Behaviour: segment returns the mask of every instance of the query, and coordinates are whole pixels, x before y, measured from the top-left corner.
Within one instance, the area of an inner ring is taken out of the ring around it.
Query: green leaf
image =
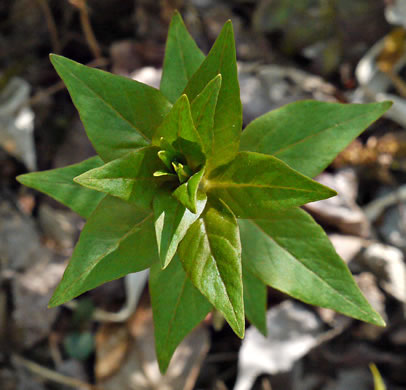
[[[242,125],[242,108],[240,98],[240,94],[237,71],[234,36],[233,29],[231,21],[228,21],[225,25],[205,60],[190,80],[184,92],[192,102],[203,90],[209,82],[219,74],[222,74],[222,81],[215,112],[211,155],[208,161],[208,167],[209,171],[218,166],[226,163],[232,160],[238,151]]]
[[[177,176],[176,174],[165,171],[159,170],[155,172],[154,171],[153,176],[158,177],[167,176],[176,178]]]
[[[91,355],[94,350],[95,345],[93,333],[88,331],[82,332],[75,331],[68,334],[64,340],[64,347],[69,357],[80,360],[85,360]]]
[[[347,315],[376,325],[383,326],[384,322],[380,316],[369,304],[360,291],[346,265],[337,254],[330,241],[321,227],[303,210],[297,208],[283,212],[276,213],[268,220],[240,220],[239,224],[243,251],[244,265],[255,275],[266,284],[306,303],[332,309]]]
[[[179,13],[175,10],[169,29],[166,45],[163,72],[161,80],[160,89],[170,102],[174,103],[181,95],[189,80],[199,67],[203,61],[205,57],[198,47],[193,39],[188,32]]]
[[[155,177],[154,173],[166,168],[157,155],[159,149],[155,147],[145,147],[129,153],[98,168],[93,169],[75,178],[75,182],[85,187],[111,195],[136,204],[142,207],[150,207],[153,198],[165,178]]]
[[[35,189],[48,195],[75,211],[84,218],[88,218],[103,198],[105,195],[93,190],[84,188],[73,181],[75,177],[91,169],[103,166],[103,162],[97,155],[80,163],[61,168],[39,172],[35,172],[21,175],[16,179],[25,186]]]
[[[172,164],[171,163],[173,158],[179,158],[180,156],[179,152],[173,147],[171,143],[168,142],[165,138],[161,137],[157,143],[163,151],[167,152],[167,156],[162,160],[165,164],[166,166],[167,162],[166,159],[170,159],[169,167],[167,168],[170,168]]]
[[[190,177],[188,181],[179,186],[172,194],[178,201],[186,207],[193,213],[197,213],[197,199],[199,187],[201,181],[204,173],[204,168],[199,171]]]
[[[392,103],[388,102],[365,104],[343,104],[314,101],[302,101],[292,103],[270,112],[256,119],[245,128],[241,138],[240,149],[250,151],[274,155],[306,176],[314,177],[325,169],[336,156],[342,150],[367,127],[389,109]]]
[[[336,195],[336,192],[324,186],[293,170],[287,165],[275,157],[263,154],[248,152],[239,152],[232,162],[213,171],[205,183],[205,187],[208,192],[221,199],[227,204],[238,218],[269,218],[274,212],[298,206],[314,201],[327,198]]]
[[[163,374],[166,370],[170,360],[176,348],[191,330],[202,321],[211,309],[211,305],[206,299],[193,285],[185,273],[178,258],[176,256],[166,269],[162,270],[159,263],[155,263],[151,266],[149,283],[149,287],[152,304],[154,323],[156,353],[160,369]]]
[[[202,147],[200,141],[196,142],[190,141],[183,138],[178,138],[173,144],[176,150],[184,154],[185,158],[186,165],[194,172],[199,169],[205,164],[206,158],[202,151]]]
[[[199,134],[196,129],[193,122],[189,101],[187,95],[182,95],[176,102],[171,110],[156,131],[152,141],[154,145],[160,146],[165,149],[165,143],[167,143],[182,155],[186,157],[188,165],[194,166],[202,163],[202,141]],[[193,144],[199,145],[196,150]],[[173,150],[169,150],[168,152],[173,152]]]
[[[70,300],[83,293],[109,281],[120,278],[130,273],[137,272],[149,267],[153,261],[158,261],[158,255],[153,227],[153,217],[151,211],[142,209],[113,197],[106,197],[99,205],[90,217],[81,233],[79,241],[73,253],[72,257],[60,283],[52,296],[49,306],[54,307]]]
[[[386,386],[380,373],[375,364],[371,363],[370,362],[369,367],[373,376],[374,382],[374,390],[386,390]]]
[[[158,152],[158,156],[160,159],[164,164],[168,170],[172,171],[173,169],[173,167],[172,162],[177,159],[177,154],[175,151],[169,150],[161,150]]]
[[[202,215],[189,229],[179,246],[178,253],[186,273],[192,282],[217,310],[221,312],[234,331],[239,337],[243,338],[245,325],[244,316],[243,291],[241,261],[241,249],[238,225],[235,217],[225,204],[220,201],[211,199]]]
[[[267,299],[267,287],[262,281],[252,274],[248,268],[243,265],[243,278],[244,300],[245,314],[248,320],[265,336],[267,335],[266,313]]]
[[[210,81],[200,94],[191,102],[191,110],[194,124],[198,133],[199,133],[202,140],[202,149],[205,155],[210,155],[212,148],[213,137],[214,117],[219,93],[222,81],[222,77],[219,73],[214,79]]]
[[[187,96],[184,93],[175,103],[160,125],[156,130],[152,140],[153,145],[160,146],[162,138],[170,145],[184,133],[192,136],[194,141],[197,136],[194,126],[191,114],[189,101]],[[165,148],[164,144],[162,148]]]
[[[184,183],[189,179],[192,174],[191,170],[190,169],[187,165],[183,165],[182,163],[177,162],[173,162],[172,164],[173,168],[177,175],[180,183]]]
[[[137,148],[148,145],[155,130],[172,106],[159,90],[130,79],[85,66],[58,55],[51,55],[51,62],[69,90],[73,101],[78,110],[88,136],[100,157],[106,162],[116,159]]]
[[[167,267],[175,254],[179,244],[185,235],[190,226],[195,222],[202,212],[207,202],[207,198],[205,194],[201,193],[197,203],[197,213],[193,213],[186,208],[169,193],[164,192],[161,194],[157,194],[154,199],[153,204],[155,229],[162,269]]]

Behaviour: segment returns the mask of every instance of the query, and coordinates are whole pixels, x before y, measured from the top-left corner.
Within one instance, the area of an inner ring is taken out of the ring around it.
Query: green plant
[[[371,372],[373,376],[374,384],[374,390],[386,390],[386,386],[381,375],[379,371],[374,363],[370,363],[369,366]]]
[[[18,176],[21,183],[50,195],[85,217],[87,221],[68,267],[50,302],[51,307],[61,304],[103,283],[150,267],[150,290],[155,326],[156,350],[160,368],[164,372],[177,345],[207,314],[213,307],[222,313],[239,338],[244,336],[245,316],[265,334],[266,289],[268,285],[307,303],[330,308],[358,319],[382,326],[384,322],[363,297],[345,264],[339,257],[322,229],[300,206],[306,203],[334,196],[335,192],[309,178],[319,174],[349,142],[390,107],[389,102],[361,105],[347,105],[308,101],[297,102],[271,112],[250,123],[242,133],[242,116],[232,24],[227,22],[206,58],[187,32],[179,14],[175,13],[169,29],[160,91],[138,82],[84,66],[60,56],[52,55],[51,61],[66,85],[79,112],[88,136],[99,156],[64,168]]]

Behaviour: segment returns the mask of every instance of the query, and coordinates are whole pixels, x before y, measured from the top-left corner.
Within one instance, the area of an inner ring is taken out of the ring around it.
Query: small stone
[[[149,67],[144,67],[132,73],[131,76],[132,79],[143,83],[153,87],[155,88],[159,88],[162,72],[162,70],[154,68],[155,67],[147,66]]]
[[[357,236],[337,234],[330,234],[329,238],[338,254],[347,264],[364,248],[365,244],[365,240]]]
[[[239,77],[241,96],[241,100],[243,107],[243,118],[245,123],[249,123],[259,116],[264,114],[270,110],[272,103],[268,97],[266,89],[260,79],[256,75],[252,73],[244,66],[239,66]]]
[[[264,337],[255,327],[250,327],[246,332],[239,354],[238,373],[237,380],[234,390],[250,390],[257,376],[266,373],[272,375],[287,372],[291,370],[295,362],[304,356],[319,343],[320,337],[324,332],[322,323],[316,314],[303,305],[296,302],[286,301],[278,306],[273,308],[267,312],[267,320],[268,336]]]
[[[137,47],[134,41],[130,40],[124,40],[120,41],[117,41],[112,44],[110,48],[110,54],[112,65],[112,73],[119,74],[119,75],[128,76],[136,69],[140,67],[141,62],[139,56],[137,52]]]
[[[68,210],[56,209],[43,202],[39,208],[39,223],[44,235],[54,241],[58,247],[65,249],[69,249],[73,247],[78,237],[79,230],[78,226],[82,220],[78,215]]]
[[[371,305],[382,317],[387,322],[387,316],[385,310],[385,296],[377,286],[377,282],[375,276],[368,272],[364,272],[360,274],[355,276],[355,279],[362,292],[368,301]],[[385,331],[385,327],[379,327],[368,323],[362,322],[358,331],[358,336],[372,341],[378,340]]]
[[[14,306],[13,317],[17,328],[21,331],[22,337],[21,344],[27,348],[31,347],[36,343],[49,335],[51,327],[59,312],[58,308],[49,309],[48,304],[54,289],[59,282],[65,269],[65,264],[52,261],[54,255],[44,247],[37,255],[41,261],[22,274],[17,274],[13,282],[13,288]]]
[[[385,291],[400,301],[406,302],[406,266],[403,253],[398,248],[378,243],[370,244],[357,258],[355,261],[374,274]]]
[[[35,114],[27,104],[29,98],[31,87],[24,79],[14,76],[0,92],[0,146],[5,149],[8,153],[24,163],[29,170],[36,170],[36,157],[33,134]]]
[[[406,219],[405,215],[401,211],[402,208],[406,207],[406,203],[402,203],[399,207],[391,207],[386,210],[383,216],[382,221],[378,229],[384,240],[387,244],[393,245],[401,249],[406,250],[406,235],[405,233]]]
[[[337,196],[324,200],[307,204],[305,208],[317,217],[321,221],[329,225],[334,226],[344,233],[367,238],[370,234],[370,224],[362,210],[355,202],[358,186],[355,172],[351,169],[343,169],[334,175],[327,173],[320,174],[316,179],[320,183],[332,188],[338,192]]]
[[[404,323],[403,326],[397,329],[392,331],[389,336],[390,339],[392,343],[393,343],[396,345],[401,345],[406,346],[406,323]]]
[[[23,270],[32,265],[33,261],[41,247],[37,228],[33,220],[29,217],[22,214],[10,202],[0,201],[0,267],[7,268],[13,270]]]

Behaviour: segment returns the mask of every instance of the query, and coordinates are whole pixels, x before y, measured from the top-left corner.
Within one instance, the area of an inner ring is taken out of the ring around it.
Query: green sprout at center
[[[158,156],[165,166],[166,170],[160,170],[156,171],[153,175],[157,177],[163,176],[176,177],[178,178],[180,184],[187,182],[194,172],[191,168],[187,162],[187,159],[162,137],[160,141],[160,145],[162,149],[158,152]]]

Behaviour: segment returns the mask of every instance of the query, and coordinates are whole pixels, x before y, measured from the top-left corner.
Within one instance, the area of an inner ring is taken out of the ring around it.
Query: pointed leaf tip
[[[188,31],[179,12],[175,11],[173,14],[167,37],[163,70],[161,81],[160,88],[164,95],[173,103],[178,99],[188,82],[199,67],[203,61],[205,57]]]
[[[264,283],[306,303],[335,310],[348,316],[383,327],[384,323],[380,316],[370,305],[360,291],[344,261],[339,257],[323,229],[303,210],[298,208],[282,212],[275,212],[271,218],[264,220],[239,220],[242,248],[242,256],[245,267]]]
[[[155,221],[155,230],[159,254],[161,261],[161,268],[165,269],[171,261],[175,254],[179,244],[187,232],[189,228],[196,220],[204,210],[206,204],[207,198],[204,193],[197,201],[197,213],[192,213],[182,205],[169,193],[165,193],[154,197],[153,206]]]
[[[184,104],[188,103],[189,105],[189,100],[187,95],[186,94],[182,94],[180,99],[183,104]]]
[[[211,140],[210,155],[207,160],[208,172],[219,166],[224,165],[233,159],[239,148],[239,143],[242,125],[242,108],[240,98],[236,60],[234,35],[231,22],[227,22],[223,27],[220,33],[206,58],[199,68],[190,80],[184,91],[192,102],[196,99],[215,77],[220,73],[222,74],[222,82],[215,108],[214,122],[211,128]]]
[[[152,304],[154,322],[155,344],[157,358],[161,372],[164,373],[177,346],[192,329],[201,322],[210,310],[211,306],[208,302],[192,284],[184,271],[178,258],[175,258],[165,270],[161,269],[160,264],[156,263],[151,267],[150,274],[149,287]],[[164,295],[161,291],[165,291]]]
[[[307,203],[329,198],[336,195],[335,191],[293,170],[285,163],[272,156],[250,152],[239,152],[233,161],[214,170],[207,179],[207,192],[223,200],[238,218],[270,218],[275,212],[303,205]]]
[[[16,178],[16,179],[19,183],[24,185],[24,180],[25,180],[24,176],[26,175],[22,174],[20,176],[19,174]]]
[[[80,175],[75,178],[75,182],[90,189],[114,196],[138,205],[142,207],[150,207],[150,203],[160,187],[160,182],[153,177],[154,172],[160,171],[165,169],[164,165],[158,157],[157,153],[159,149],[155,147],[146,147],[131,152],[100,167],[89,170]]]
[[[264,114],[247,125],[241,137],[240,150],[244,150],[274,155],[285,162],[292,168],[310,177],[315,177],[327,167],[339,152],[343,150],[346,146],[366,128],[380,117],[391,107],[392,103],[388,101],[378,103],[358,104],[348,104],[324,102],[308,100],[291,103],[280,108]],[[288,137],[285,129],[290,129]]]
[[[50,53],[49,56],[51,63],[54,65],[58,63],[60,63],[66,58],[60,55],[54,53]],[[70,61],[74,62],[71,60],[70,60]]]
[[[222,74],[220,73],[218,74],[217,75],[213,80],[214,83],[221,84],[222,80]]]
[[[234,31],[233,24],[230,18],[225,24],[224,23],[223,29],[225,33],[230,34],[230,32],[233,36],[234,38]]]
[[[211,199],[201,217],[190,227],[179,246],[179,257],[188,276],[192,282],[209,301],[221,312],[234,331],[241,339],[244,335],[245,320],[244,311],[241,259],[241,248],[239,232],[236,218],[226,204],[218,200]]]
[[[81,233],[80,237],[61,281],[57,287],[49,303],[49,307],[54,307],[70,300],[89,290],[109,281],[120,278],[130,273],[141,271],[151,266],[153,262],[159,261],[153,228],[152,215],[150,211],[112,197],[105,197],[100,203],[88,220]],[[138,254],[134,260],[134,253]]]
[[[27,173],[16,178],[20,183],[50,196],[73,210],[84,218],[88,218],[104,196],[104,194],[84,188],[73,181],[73,178],[91,169],[99,167],[104,163],[98,156],[82,161],[83,162],[60,168],[44,171]]]
[[[80,64],[64,57],[55,55],[50,58],[55,69],[65,84],[77,109],[88,136],[99,156],[106,162],[111,161],[123,156],[132,150],[149,145],[153,134],[172,106],[160,91],[143,83]]]
[[[172,194],[176,199],[193,213],[196,214],[197,212],[197,205],[199,186],[203,176],[205,169],[203,168],[198,172],[192,175],[187,182],[178,187]]]

